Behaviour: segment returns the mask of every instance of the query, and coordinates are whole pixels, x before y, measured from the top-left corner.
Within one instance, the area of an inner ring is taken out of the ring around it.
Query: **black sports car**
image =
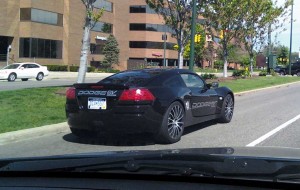
[[[178,69],[145,69],[141,70],[134,70],[121,72],[108,77],[96,83],[90,83],[74,84],[74,87],[67,90],[66,97],[66,114],[68,119],[68,123],[73,134],[80,137],[89,132],[96,134],[100,134],[106,132],[129,133],[152,133],[157,143],[174,143],[180,140],[185,127],[197,124],[206,121],[216,119],[220,122],[228,123],[232,119],[234,107],[234,95],[232,91],[226,87],[218,87],[218,83],[207,84],[200,76],[195,73],[188,70]]]

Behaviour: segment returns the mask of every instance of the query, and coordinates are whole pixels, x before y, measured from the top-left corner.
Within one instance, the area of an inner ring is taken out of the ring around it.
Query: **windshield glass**
[[[300,159],[300,59],[299,51],[300,43],[300,1],[294,1],[286,0],[265,0],[211,1],[177,0],[160,1],[156,0],[56,0],[38,1],[2,0],[0,11],[0,68],[4,68],[0,72],[0,159],[66,155],[91,154],[100,156],[107,153],[113,156],[115,152],[154,151],[192,149],[227,147],[224,154],[239,154],[238,149],[253,150],[243,156],[290,157],[289,151],[299,152],[293,156]],[[203,151],[213,156],[214,152]],[[192,21],[193,9],[196,10]],[[266,151],[265,147],[273,147]]]
[[[13,65],[9,65],[3,68],[4,69],[14,69],[18,68],[20,64],[11,64]]]

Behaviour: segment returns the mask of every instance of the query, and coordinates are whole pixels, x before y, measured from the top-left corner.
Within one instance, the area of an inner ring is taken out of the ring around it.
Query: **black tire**
[[[7,81],[8,80],[10,82],[16,81],[15,80],[17,77],[15,73],[11,73],[8,77]]]
[[[25,79],[20,79],[23,81],[28,81],[28,78],[23,78]]]
[[[44,76],[45,75],[41,72],[37,74],[36,80],[39,81],[43,80]]]
[[[168,108],[164,115],[163,121],[162,122],[160,131],[157,137],[156,136],[156,141],[157,143],[166,144],[171,144],[179,141],[180,140],[183,133],[184,129],[185,112],[184,108],[180,102],[176,101],[171,104]]]
[[[298,71],[296,75],[299,77],[300,77],[300,71]]]
[[[229,123],[231,120],[233,115],[234,107],[234,101],[232,95],[229,94],[228,93],[224,99],[221,112],[220,117],[218,120],[219,122],[224,123]]]

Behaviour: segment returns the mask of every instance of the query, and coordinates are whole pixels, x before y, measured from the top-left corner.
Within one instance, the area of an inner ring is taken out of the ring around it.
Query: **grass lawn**
[[[278,85],[288,83],[299,81],[300,81],[300,77],[284,77],[278,76],[274,77],[272,76],[270,77],[256,77],[245,79],[229,80],[222,82],[220,82],[220,86],[226,86],[230,88],[234,93],[239,92],[256,89],[261,88]]]
[[[63,91],[66,87],[57,87],[53,88],[39,88],[0,92],[0,133],[18,130],[28,128],[39,127],[45,125],[58,123],[66,121],[65,110],[64,111],[65,100],[65,96],[56,94],[57,91]]]
[[[39,88],[0,92],[0,133],[1,133],[23,129],[37,127],[45,125],[58,123],[66,121],[64,106],[65,104],[65,96],[57,93],[58,92],[64,92],[66,88],[64,87],[51,87],[47,88]],[[248,79],[227,80],[224,82],[220,82],[220,86],[227,86],[235,92],[239,92],[259,88],[293,82],[300,81],[300,77],[256,77]]]

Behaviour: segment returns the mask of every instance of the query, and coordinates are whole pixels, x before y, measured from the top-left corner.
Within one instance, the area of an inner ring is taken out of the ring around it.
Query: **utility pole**
[[[166,67],[166,42],[167,38],[166,29],[166,23],[164,26],[164,33],[163,37],[164,43],[164,56],[163,63],[163,67]]]
[[[291,21],[290,36],[290,43],[289,58],[289,75],[291,75],[291,66],[292,52],[292,39],[293,25],[293,7],[294,1],[292,0],[291,15]]]
[[[268,59],[267,66],[267,71],[270,75],[270,61],[271,63],[270,56],[271,58],[270,54],[271,56],[271,50],[272,52],[271,47],[271,24],[269,24],[268,31],[268,50],[267,61]]]
[[[190,51],[190,55],[189,70],[193,71],[194,63],[194,55],[195,39],[195,25],[196,9],[196,0],[193,0],[192,3],[193,3],[192,12],[192,25],[191,32]],[[200,4],[200,0],[199,0],[199,2]]]
[[[9,45],[7,49],[7,60],[6,58],[7,65],[8,67],[9,59],[9,54],[11,49],[11,45]]]

